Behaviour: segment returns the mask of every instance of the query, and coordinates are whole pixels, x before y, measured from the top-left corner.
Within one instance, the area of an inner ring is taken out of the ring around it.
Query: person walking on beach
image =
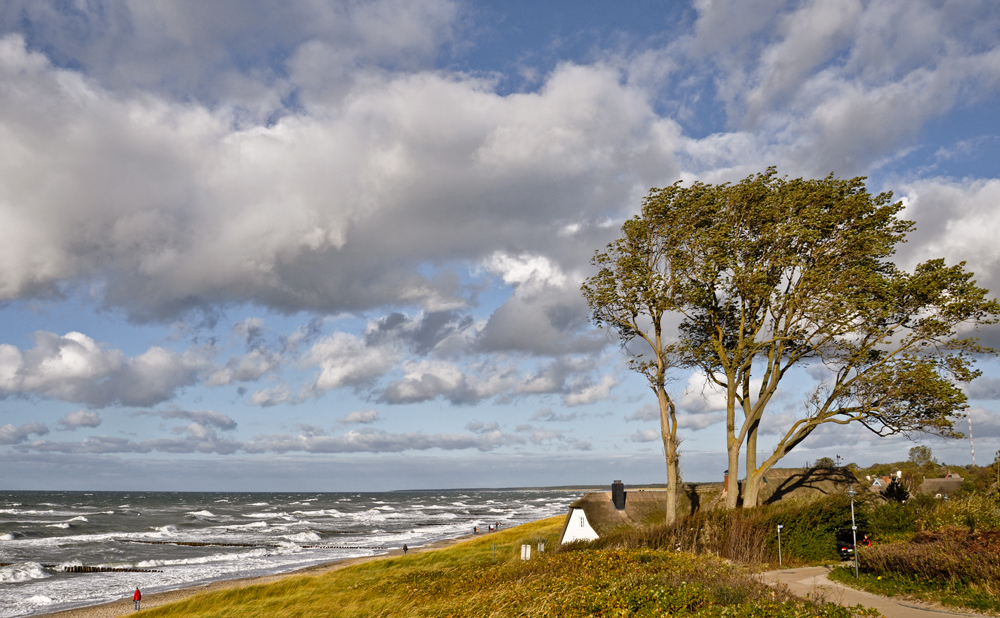
[[[406,555],[408,551],[408,548],[406,544],[404,544],[402,548],[403,549],[404,555]]]
[[[134,594],[133,593],[134,608],[136,611],[140,610],[140,604],[142,595],[141,594],[139,587],[136,587]]]

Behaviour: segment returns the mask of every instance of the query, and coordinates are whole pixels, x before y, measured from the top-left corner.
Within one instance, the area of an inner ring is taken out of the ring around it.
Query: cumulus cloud
[[[0,427],[0,445],[6,445],[19,444],[26,441],[31,434],[42,435],[49,433],[48,427],[42,423],[33,422],[17,426],[10,424],[6,424]]]
[[[346,333],[338,332],[321,340],[312,346],[306,362],[310,364],[319,366],[320,370],[314,385],[315,390],[323,391],[346,387],[360,388],[374,384],[375,380],[395,368],[402,356],[398,350],[390,346],[372,347],[367,346],[362,338]]]
[[[543,408],[538,410],[531,416],[531,420],[546,422],[572,422],[583,416],[575,412],[564,414],[556,413],[550,408]]]
[[[240,450],[244,444],[234,440],[221,439],[212,429],[198,423],[192,423],[187,426],[176,428],[177,436],[137,441],[127,438],[111,436],[92,436],[78,442],[34,441],[21,445],[22,449],[40,452],[104,454],[109,453],[146,453],[155,452],[179,454],[195,453],[228,455]]]
[[[912,146],[928,122],[980,97],[990,97],[1000,86],[1000,40],[995,36],[1000,19],[987,0],[970,3],[961,10],[925,0],[904,3],[882,0],[871,2],[787,2],[783,0],[760,0],[751,3],[726,1],[720,2],[696,1],[698,16],[690,54],[715,66],[714,85],[727,109],[731,127],[742,129],[691,143],[696,165],[708,171],[730,168],[733,179],[758,168],[760,159],[751,156],[757,154],[794,174],[823,175],[834,169],[840,175],[853,175],[879,165],[902,149]]]
[[[564,404],[568,406],[585,405],[610,398],[610,391],[620,383],[613,375],[605,374],[596,382],[586,377],[577,380],[569,388],[562,398]]]
[[[134,413],[133,416],[156,416],[165,419],[177,419],[190,420],[202,426],[209,426],[228,431],[236,429],[237,425],[236,421],[226,414],[212,410],[197,410],[193,411],[174,409],[167,410],[143,412]]]
[[[690,376],[677,404],[677,421],[680,428],[699,430],[710,426],[725,419],[727,405],[725,391],[707,379],[703,373],[695,373]]]
[[[658,441],[662,438],[660,432],[654,429],[647,429],[643,430],[636,430],[636,432],[629,436],[628,440],[631,442],[636,442],[641,443]]]
[[[507,441],[491,432],[476,434],[425,434],[417,432],[403,433],[392,433],[369,428],[347,432],[340,436],[326,436],[274,434],[257,436],[245,445],[245,451],[253,453],[272,452],[283,453],[296,451],[318,453],[358,453],[362,452],[379,453],[399,452],[415,450],[419,451],[435,449],[448,450],[478,449],[485,452],[502,445]]]
[[[676,176],[670,130],[672,123],[657,117],[643,92],[623,84],[617,70],[604,66],[559,66],[536,93],[500,96],[488,80],[430,72],[374,75],[352,86],[349,102],[315,113],[291,111],[270,125],[240,127],[232,107],[177,103],[151,95],[130,97],[111,93],[81,73],[54,67],[47,56],[26,50],[22,36],[0,38],[0,79],[12,86],[0,93],[0,120],[9,148],[23,154],[0,161],[0,214],[0,300],[52,294],[58,282],[98,279],[104,305],[123,308],[134,320],[170,320],[192,310],[245,301],[287,312],[305,310],[332,313],[403,304],[435,312],[468,306],[470,294],[448,270],[420,268],[423,264],[479,263],[510,247],[520,247],[518,255],[544,255],[554,263],[582,264],[607,236],[606,217],[628,203],[636,190]],[[550,323],[570,325],[580,317],[579,301],[542,299]]]
[[[660,421],[660,414],[658,406],[647,403],[637,409],[631,414],[624,417],[625,422],[640,421]]]
[[[344,418],[339,421],[343,424],[371,424],[377,422],[379,419],[379,415],[377,411],[373,409],[364,409],[366,410],[352,412]]]
[[[100,426],[102,422],[100,414],[93,411],[80,410],[68,413],[61,419],[57,422],[66,430],[74,430],[80,427],[88,427],[92,428]]]
[[[35,348],[24,351],[10,344],[0,344],[0,396],[34,396],[83,403],[96,407],[106,407],[111,405],[142,406],[152,405],[171,399],[178,389],[196,383],[200,372],[209,365],[201,351],[195,350],[180,354],[155,346],[137,356],[128,358],[119,350],[105,348],[83,333],[71,332],[64,335],[40,331],[34,334]]]

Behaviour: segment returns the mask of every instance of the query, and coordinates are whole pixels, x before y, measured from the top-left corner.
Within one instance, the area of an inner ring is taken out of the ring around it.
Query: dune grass
[[[737,618],[825,616],[831,618],[878,615],[862,609],[849,610],[835,605],[815,605],[797,601],[756,581],[748,571],[717,558],[672,551],[645,549],[590,549],[583,545],[554,552],[564,517],[555,517],[466,541],[441,550],[372,561],[316,576],[292,576],[275,583],[208,593],[142,612],[143,616],[170,618],[243,618],[426,616],[430,617],[467,616],[557,616],[571,618],[579,616],[725,616]],[[520,561],[520,545],[532,545],[532,560]],[[544,542],[549,550],[538,555],[537,543]]]

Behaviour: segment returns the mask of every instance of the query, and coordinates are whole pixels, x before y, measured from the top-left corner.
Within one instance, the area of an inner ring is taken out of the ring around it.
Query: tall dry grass
[[[918,533],[908,542],[877,545],[863,552],[860,567],[866,572],[874,574],[891,573],[915,578],[923,581],[971,587],[989,595],[1000,596],[1000,531],[973,532],[966,528],[947,527],[939,530]]]
[[[677,550],[700,554],[710,554],[744,564],[776,564],[778,560],[777,525],[782,524],[782,559],[787,564],[815,563],[839,559],[836,549],[836,531],[850,528],[850,500],[843,496],[832,496],[811,502],[778,503],[753,509],[719,510],[698,513],[673,524],[619,530],[593,542],[591,546],[598,548],[640,548]],[[866,515],[859,508],[856,519],[863,530],[867,527]]]

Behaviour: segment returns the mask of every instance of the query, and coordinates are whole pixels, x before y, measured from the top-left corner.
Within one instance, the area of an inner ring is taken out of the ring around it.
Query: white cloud
[[[631,442],[637,442],[641,443],[658,441],[661,440],[661,435],[659,431],[654,429],[646,429],[644,430],[637,430],[627,439]]]
[[[372,385],[374,381],[393,369],[401,358],[400,351],[388,346],[378,347],[367,347],[363,339],[343,332],[338,332],[313,344],[306,362],[320,367],[320,372],[315,381],[315,390],[323,391],[346,387],[362,387]]]
[[[0,445],[5,445],[20,444],[26,441],[31,434],[42,435],[49,433],[49,428],[42,423],[33,422],[17,426],[10,424],[6,424],[0,427]]]
[[[646,403],[629,415],[624,417],[625,422],[640,421],[660,421],[660,412],[658,406],[648,403]]]
[[[104,305],[123,308],[136,320],[170,320],[189,311],[234,302],[250,302],[284,311],[362,310],[401,302],[430,310],[465,306],[469,295],[449,273],[420,271],[420,264],[455,263],[474,264],[510,247],[522,247],[524,256],[544,254],[551,263],[582,264],[608,233],[599,223],[628,204],[636,191],[677,174],[670,153],[673,138],[650,127],[661,124],[642,92],[622,84],[616,71],[600,66],[559,66],[537,94],[497,95],[488,81],[436,73],[380,74],[354,84],[345,102],[315,115],[298,109],[267,126],[239,126],[233,108],[174,103],[162,98],[113,94],[79,73],[53,67],[43,55],[25,51],[22,39],[14,34],[1,40],[0,78],[12,86],[0,93],[0,121],[7,149],[19,156],[0,159],[0,216],[0,298],[10,299],[50,293],[60,281],[97,280]],[[572,224],[577,231],[569,236],[559,233]]]
[[[83,410],[80,410],[68,413],[61,419],[57,422],[66,430],[74,430],[80,427],[98,427],[102,422],[100,414],[96,412]]]
[[[377,411],[373,409],[364,409],[366,410],[352,412],[340,421],[343,424],[371,424],[377,422],[379,419],[379,415]]]
[[[589,380],[581,380],[577,383],[571,386],[568,392],[563,395],[562,400],[566,405],[570,406],[585,405],[610,398],[610,393],[613,388],[619,384],[618,380],[613,376],[609,374],[603,374],[598,382],[594,382]]]
[[[35,347],[25,352],[10,344],[0,344],[0,396],[35,396],[84,403],[96,407],[115,405],[138,406],[153,405],[172,398],[178,389],[197,383],[200,372],[209,365],[202,352],[195,350],[180,354],[155,346],[135,357],[128,358],[119,350],[104,348],[91,338],[76,331],[62,336],[40,330],[34,335]]]

